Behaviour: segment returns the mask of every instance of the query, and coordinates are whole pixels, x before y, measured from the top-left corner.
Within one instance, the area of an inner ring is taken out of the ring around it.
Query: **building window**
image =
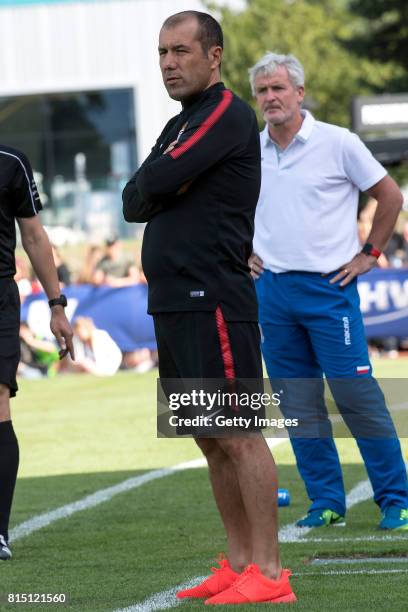
[[[77,223],[78,192],[81,192],[82,201],[95,192],[108,201],[110,196],[113,203],[127,180],[136,167],[136,141],[134,111],[134,97],[132,89],[107,89],[103,90],[19,96],[0,98],[0,141],[4,144],[20,149],[28,156],[39,179],[39,188],[46,203],[46,220],[71,225]]]

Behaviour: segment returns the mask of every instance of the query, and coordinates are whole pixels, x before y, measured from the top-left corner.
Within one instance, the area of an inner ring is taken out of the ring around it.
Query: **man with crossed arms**
[[[166,19],[159,34],[159,60],[164,84],[170,97],[181,102],[182,112],[168,122],[148,157],[129,182],[123,191],[124,217],[129,222],[147,222],[143,240],[142,261],[149,287],[148,308],[154,319],[159,358],[159,372],[161,381],[191,379],[226,379],[233,382],[241,378],[259,380],[262,374],[256,295],[247,263],[252,248],[253,224],[260,183],[260,153],[256,118],[252,110],[222,84],[220,72],[223,44],[222,29],[209,14],[185,10]],[[289,580],[290,572],[281,568],[277,538],[276,471],[272,456],[260,431],[241,437],[214,436],[195,428],[192,434],[207,460],[214,496],[227,535],[228,555],[202,584],[178,592],[177,598],[203,599],[210,605],[258,602],[296,602]]]

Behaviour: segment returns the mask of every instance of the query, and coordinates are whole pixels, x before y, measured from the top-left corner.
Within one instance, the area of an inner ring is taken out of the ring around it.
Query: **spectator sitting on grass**
[[[107,331],[97,328],[91,318],[85,317],[78,317],[75,321],[73,325],[74,336],[73,340],[75,349],[75,362],[72,361],[66,364],[65,371],[76,372],[85,372],[100,376],[109,376],[115,374],[119,368],[122,361],[122,352]]]
[[[19,335],[20,335],[21,358],[18,370],[18,375],[24,378],[39,378],[43,376],[53,377],[57,373],[59,364],[59,355],[57,346],[51,341],[40,338],[35,335],[26,322],[21,322]]]

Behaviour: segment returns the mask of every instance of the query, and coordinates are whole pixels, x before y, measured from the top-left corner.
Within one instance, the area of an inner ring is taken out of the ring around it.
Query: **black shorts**
[[[5,278],[7,279],[0,279],[0,383],[9,387],[10,391],[10,397],[14,397],[18,389],[16,378],[17,370],[20,358],[20,342],[19,338],[20,316],[20,299],[17,285],[13,279]]]
[[[262,360],[260,346],[260,334],[258,324],[253,322],[228,322],[224,320],[220,307],[214,312],[183,312],[154,314],[154,321],[159,360],[159,373],[164,393],[168,400],[170,394],[182,390],[178,380],[183,379],[184,389],[190,384],[195,388],[195,381],[201,381],[201,388],[211,392],[222,390],[233,393],[244,390],[254,392],[263,390]],[[220,413],[221,409],[226,418],[239,414],[246,417],[253,412],[234,406],[227,408],[222,404],[215,404],[213,409]],[[188,433],[192,435],[205,436],[208,429],[197,427],[188,431],[180,426],[176,428],[178,434]],[[184,418],[192,415],[192,406],[186,406],[177,411],[177,415]],[[250,426],[251,431],[261,428]],[[258,418],[263,415],[262,411],[257,413]]]

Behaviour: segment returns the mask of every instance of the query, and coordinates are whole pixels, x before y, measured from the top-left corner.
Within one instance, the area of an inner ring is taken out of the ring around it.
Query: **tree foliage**
[[[268,50],[281,53],[294,53],[304,66],[306,75],[306,104],[320,120],[336,123],[349,127],[351,119],[350,106],[353,95],[369,94],[373,89],[380,90],[383,82],[391,78],[393,67],[390,63],[381,64],[366,58],[356,58],[347,47],[347,43],[358,31],[361,17],[350,15],[345,0],[247,0],[247,8],[238,13],[226,7],[218,8],[225,36],[225,53],[223,63],[223,78],[228,85],[243,98],[253,104],[248,78],[248,69]]]
[[[408,0],[351,0],[350,7],[351,12],[362,17],[361,27],[350,41],[350,48],[359,56],[363,56],[378,62],[394,62],[402,68],[392,74],[386,85],[388,91],[408,91],[408,52],[407,48],[408,32]]]

